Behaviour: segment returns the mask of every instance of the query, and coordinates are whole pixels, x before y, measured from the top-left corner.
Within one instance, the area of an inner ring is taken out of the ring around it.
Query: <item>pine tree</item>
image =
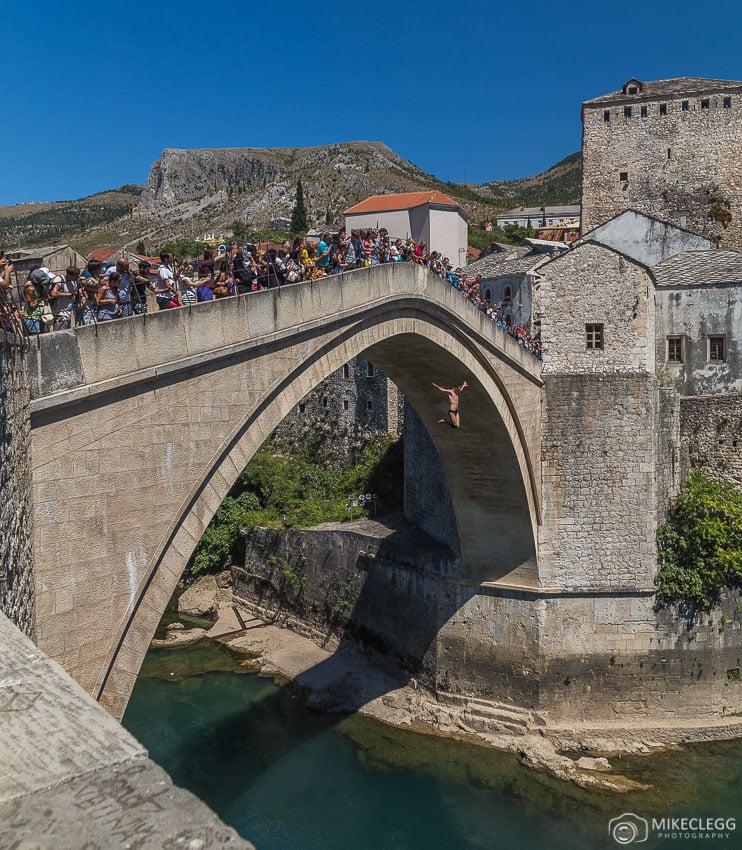
[[[145,245],[144,241],[140,239],[137,244],[137,249],[136,247],[137,254],[142,255],[146,254],[145,253]]]
[[[307,210],[305,205],[303,189],[301,179],[297,180],[296,201],[291,217],[291,223],[290,227],[293,234],[306,233],[308,228],[307,219]]]

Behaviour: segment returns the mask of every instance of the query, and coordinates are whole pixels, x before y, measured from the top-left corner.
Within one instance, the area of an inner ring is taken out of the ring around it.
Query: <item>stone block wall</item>
[[[587,242],[542,267],[540,286],[541,333],[544,347],[543,374],[585,373],[654,372],[654,298],[649,298],[652,282],[643,267],[614,251],[597,244]],[[587,349],[586,327],[589,323],[603,325],[603,347],[598,349]]]
[[[34,614],[35,610],[32,542],[30,401],[25,344],[14,337],[0,333],[0,610],[27,635],[33,636],[35,631]]]
[[[582,233],[627,209],[635,209],[711,238],[722,247],[742,249],[742,165],[738,153],[738,141],[742,132],[742,90],[735,91],[718,89],[690,95],[676,94],[664,98],[624,97],[583,104],[583,140]]]
[[[647,375],[577,375],[547,376],[543,426],[543,452],[544,520],[540,550],[541,575],[545,584],[568,588],[622,589],[651,587],[656,567],[655,541],[656,473],[657,391],[654,379]]]
[[[680,399],[681,459],[681,470],[684,478],[694,469],[699,469],[714,479],[742,489],[742,392],[728,395],[688,397]]]

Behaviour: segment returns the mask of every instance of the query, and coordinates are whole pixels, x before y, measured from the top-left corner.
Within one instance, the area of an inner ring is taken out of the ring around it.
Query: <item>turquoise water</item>
[[[587,792],[520,765],[514,756],[465,743],[391,728],[365,718],[317,714],[308,710],[300,690],[245,671],[236,659],[209,641],[187,648],[149,652],[124,719],[124,725],[147,746],[153,759],[169,772],[176,783],[193,791],[260,850],[525,850],[616,848],[622,846],[608,835],[608,820],[629,812],[648,818],[704,816],[740,819],[739,830],[722,839],[658,838],[651,828],[646,842],[630,844],[642,848],[736,848],[742,846],[742,746],[741,742],[707,745],[619,761],[622,773],[652,786],[649,791],[617,796],[604,792]]]

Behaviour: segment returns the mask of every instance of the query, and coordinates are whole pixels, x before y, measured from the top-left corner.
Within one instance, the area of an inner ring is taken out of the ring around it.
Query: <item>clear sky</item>
[[[383,1],[366,3],[246,2],[195,3],[191,0],[134,0],[110,4],[103,0],[9,0],[0,14],[0,72],[2,79],[0,204],[75,198],[130,182],[142,183],[164,147],[298,147],[352,140],[378,140],[440,179],[473,182],[520,177],[541,171],[580,148],[580,101],[613,91],[632,75],[644,80],[683,76],[742,79],[742,1],[716,0],[712,5],[689,0],[643,0],[636,2],[457,0]]]

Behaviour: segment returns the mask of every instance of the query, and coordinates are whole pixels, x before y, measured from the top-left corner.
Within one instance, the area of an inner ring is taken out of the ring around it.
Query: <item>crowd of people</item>
[[[523,325],[514,326],[506,310],[482,297],[479,276],[469,279],[462,268],[454,269],[450,261],[435,250],[429,251],[426,242],[391,238],[384,229],[353,231],[348,238],[344,229],[333,236],[324,232],[316,244],[302,237],[263,249],[249,242],[218,251],[206,250],[200,259],[175,259],[171,253],[162,251],[157,272],[148,261],[140,260],[133,269],[125,257],[106,265],[92,258],[83,270],[70,266],[62,276],[42,267],[32,271],[21,290],[14,294],[10,281],[13,263],[0,254],[0,307],[0,328],[7,331],[22,329],[34,334],[108,321],[146,312],[148,292],[152,294],[159,310],[164,310],[309,280],[385,263],[404,262],[422,265],[445,280],[536,357],[542,359],[539,338],[530,336]]]

